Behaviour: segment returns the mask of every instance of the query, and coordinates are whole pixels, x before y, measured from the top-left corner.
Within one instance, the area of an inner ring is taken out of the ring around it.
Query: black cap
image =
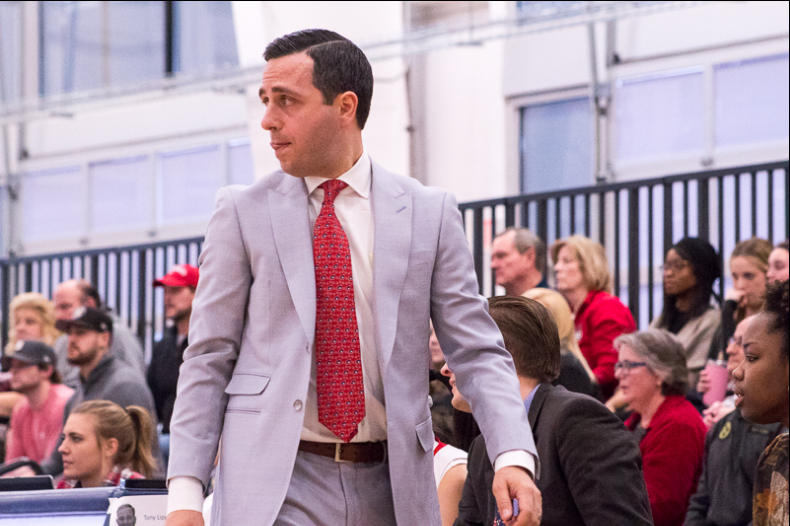
[[[97,332],[108,332],[112,333],[113,327],[112,319],[105,313],[100,310],[89,307],[80,307],[75,310],[71,320],[58,320],[55,327],[62,332],[68,333],[72,327],[79,326]]]
[[[49,346],[41,342],[19,340],[16,344],[14,353],[10,355],[4,356],[0,360],[3,370],[9,370],[13,359],[32,365],[51,364],[54,368],[57,363],[57,358],[53,349]]]

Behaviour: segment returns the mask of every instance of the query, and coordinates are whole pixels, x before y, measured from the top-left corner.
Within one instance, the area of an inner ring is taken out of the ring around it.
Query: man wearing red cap
[[[167,459],[169,451],[170,422],[176,395],[176,390],[180,367],[183,361],[183,353],[188,345],[187,337],[192,306],[199,275],[198,268],[183,263],[172,267],[169,273],[152,283],[154,287],[162,287],[164,291],[165,316],[170,324],[166,329],[161,340],[155,344],[150,365],[147,374],[147,382],[153,394],[158,420],[163,426],[159,442]]]

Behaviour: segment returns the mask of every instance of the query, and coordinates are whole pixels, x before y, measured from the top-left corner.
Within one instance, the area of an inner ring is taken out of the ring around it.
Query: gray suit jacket
[[[303,181],[278,171],[247,187],[227,187],[218,192],[216,210],[209,223],[201,259],[201,279],[197,289],[172,422],[169,477],[191,476],[208,483],[220,436],[223,440],[211,522],[236,526],[272,524],[283,502],[291,478],[304,418],[304,406],[313,358],[316,298],[307,191]],[[458,379],[459,388],[470,401],[485,437],[492,462],[502,452],[519,449],[535,452],[512,361],[478,291],[472,261],[456,200],[446,191],[425,187],[411,179],[390,174],[373,162],[371,194],[374,227],[373,312],[376,320],[375,341],[386,401],[391,483],[398,524],[440,524],[432,464],[433,435],[428,401],[429,319],[433,320],[437,336]]]

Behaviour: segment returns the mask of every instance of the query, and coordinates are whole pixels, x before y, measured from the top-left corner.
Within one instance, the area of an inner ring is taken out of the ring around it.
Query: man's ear
[[[527,258],[527,260],[533,263],[534,264],[536,256],[535,249],[534,247],[529,247],[524,253],[523,255]]]
[[[341,119],[350,123],[356,124],[356,112],[358,105],[358,97],[353,91],[347,91],[346,92],[339,94],[336,98],[334,103],[338,108]]]
[[[90,308],[98,309],[98,305],[96,303],[95,299],[91,297],[87,297],[84,301],[83,306]]]

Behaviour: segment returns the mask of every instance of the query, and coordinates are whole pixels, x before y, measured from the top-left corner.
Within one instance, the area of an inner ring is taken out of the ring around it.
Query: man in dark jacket
[[[638,447],[619,419],[593,398],[552,386],[551,382],[560,372],[560,346],[557,327],[548,311],[536,301],[521,297],[498,297],[490,299],[490,313],[502,333],[506,348],[513,357],[529,421],[532,427],[541,464],[536,483],[544,497],[541,524],[545,526],[599,525],[603,526],[626,525],[633,526],[652,525],[650,507],[641,467],[641,457]],[[492,495],[493,469],[487,455],[483,435],[474,440],[469,452],[468,474],[455,525],[461,526],[502,524]],[[453,405],[462,410],[468,407],[455,386],[455,376],[445,367],[446,374],[450,374],[453,388]]]

